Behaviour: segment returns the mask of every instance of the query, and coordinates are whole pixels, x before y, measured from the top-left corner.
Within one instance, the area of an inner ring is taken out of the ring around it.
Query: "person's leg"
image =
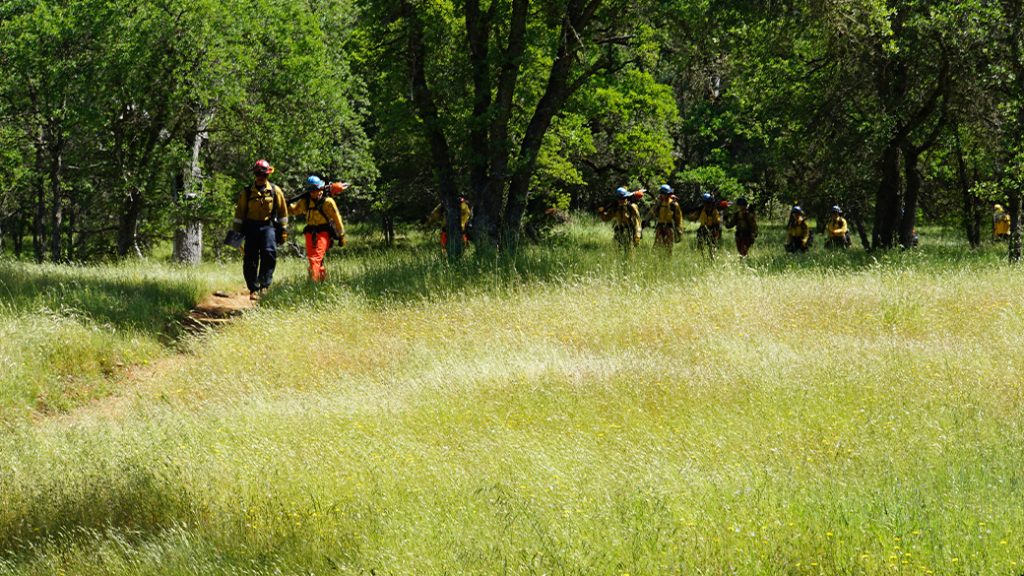
[[[259,262],[262,242],[258,227],[254,226],[247,226],[244,230],[245,238],[243,264],[243,274],[247,287],[250,292],[255,292],[259,290],[260,286],[257,279]]]
[[[326,254],[330,239],[329,233],[325,232],[320,232],[314,235],[308,235],[310,238],[310,246],[307,251],[310,267],[310,273],[311,277],[314,282],[320,282],[324,280],[326,276],[326,270],[323,263]]]
[[[305,240],[306,252],[308,263],[308,272],[311,280],[316,281],[315,257],[316,241],[315,235],[311,232],[307,232],[304,234]]]
[[[274,227],[270,224],[261,228],[262,246],[259,259],[259,273],[257,277],[259,286],[264,289],[269,287],[273,281],[273,277],[276,266],[276,244]]]

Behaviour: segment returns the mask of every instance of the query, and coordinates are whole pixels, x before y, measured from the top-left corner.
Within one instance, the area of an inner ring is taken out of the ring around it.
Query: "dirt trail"
[[[136,399],[146,395],[148,390],[187,360],[187,353],[173,352],[150,363],[124,367],[122,372],[114,378],[116,389],[109,395],[75,408],[68,412],[43,416],[43,420],[54,420],[64,423],[80,423],[88,420],[113,418],[128,412]],[[250,300],[247,291],[218,291],[203,297],[197,305],[178,321],[185,334],[194,335],[221,328],[254,307],[256,303]]]
[[[250,300],[247,292],[222,292],[218,291],[204,297],[200,301],[181,322],[182,326],[191,333],[217,327],[229,322],[254,306],[254,302]]]

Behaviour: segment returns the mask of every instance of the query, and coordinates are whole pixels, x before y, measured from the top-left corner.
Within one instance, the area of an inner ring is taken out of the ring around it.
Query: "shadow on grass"
[[[432,238],[391,250],[365,247],[357,251],[335,253],[330,257],[331,277],[325,285],[315,286],[300,276],[283,281],[264,301],[270,306],[283,308],[315,299],[345,287],[372,303],[407,302],[428,299],[445,299],[459,294],[487,292],[498,296],[534,284],[571,283],[596,279],[607,280],[642,295],[655,290],[658,285],[711,280],[732,273],[778,276],[793,274],[855,274],[868,272],[895,273],[909,270],[922,273],[942,273],[1005,266],[1004,247],[993,245],[972,251],[956,238],[938,232],[923,238],[921,248],[868,252],[857,246],[844,250],[826,250],[818,243],[807,254],[788,254],[783,250],[784,230],[767,227],[748,259],[740,262],[730,235],[725,238],[713,259],[706,259],[694,245],[692,235],[676,246],[671,257],[653,248],[648,234],[631,256],[624,256],[614,243],[609,230],[598,226],[580,227],[536,245],[525,245],[516,254],[482,253],[473,248],[461,259],[452,261],[445,257]]]
[[[110,325],[117,330],[136,330],[152,335],[166,335],[168,322],[186,312],[194,306],[201,291],[199,284],[184,273],[163,278],[130,268],[114,267],[82,267],[0,262],[0,308],[29,312],[47,309],[62,314],[81,316],[98,323]]]

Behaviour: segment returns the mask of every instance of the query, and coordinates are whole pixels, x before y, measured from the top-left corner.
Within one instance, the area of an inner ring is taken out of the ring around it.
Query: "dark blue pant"
[[[243,228],[245,236],[243,274],[249,291],[256,291],[270,286],[276,265],[276,247],[274,226],[270,223],[262,223],[246,221]]]

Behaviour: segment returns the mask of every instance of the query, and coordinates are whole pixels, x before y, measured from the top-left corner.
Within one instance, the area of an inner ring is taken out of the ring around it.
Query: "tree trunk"
[[[869,251],[872,249],[871,240],[868,235],[864,222],[861,209],[855,205],[851,205],[849,221],[853,224],[863,247],[865,251]]]
[[[900,189],[899,158],[899,145],[892,141],[886,148],[881,159],[881,171],[882,175],[876,195],[875,218],[872,237],[872,248],[877,249],[888,249],[893,247],[896,225],[899,219]]]
[[[443,126],[435,100],[426,78],[426,50],[424,37],[423,24],[410,0],[404,0],[402,4],[403,13],[408,25],[408,60],[412,90],[412,101],[422,122],[430,149],[435,178],[439,186],[441,201],[446,214],[446,229],[451,240],[446,247],[449,258],[460,258],[465,248],[461,240],[461,230],[459,197],[449,144],[443,130]]]
[[[13,229],[12,241],[15,258],[20,259],[22,254],[24,229],[24,216],[19,212],[14,222]]]
[[[964,226],[967,239],[971,248],[978,248],[981,244],[981,231],[976,200],[971,192],[971,181],[968,173],[967,166],[958,129],[954,131],[955,150],[957,163],[958,184],[959,184],[964,212]]]
[[[142,210],[143,196],[140,189],[132,186],[124,202],[122,211],[119,221],[117,250],[119,257],[125,258],[131,252],[139,258],[143,257],[138,243],[138,224]]]
[[[576,41],[578,31],[575,26],[574,15],[570,13],[564,19],[556,58],[551,68],[545,90],[526,129],[520,147],[515,170],[511,179],[502,224],[501,234],[503,247],[513,252],[519,245],[521,227],[527,204],[529,187],[536,169],[537,159],[545,135],[553,118],[566,98],[571,92],[568,81],[573,65],[576,50],[571,47]]]
[[[1010,263],[1015,264],[1020,261],[1022,248],[1020,224],[1021,192],[1019,189],[1015,188],[1009,192],[1008,210],[1011,221],[1009,246],[1008,257]]]
[[[912,145],[904,145],[904,167],[906,187],[904,196],[902,216],[899,226],[899,238],[901,246],[905,249],[912,248],[916,219],[917,206],[921,185],[921,178],[918,168],[920,151]]]
[[[74,234],[78,219],[78,210],[73,207],[69,209],[68,222],[66,229],[66,240],[67,246],[66,255],[67,261],[74,261],[76,254],[74,240]],[[70,203],[74,204],[73,199]]]
[[[45,190],[45,175],[46,171],[45,150],[45,139],[41,128],[35,145],[36,160],[36,202],[33,226],[33,245],[36,262],[43,263],[45,256],[45,239],[46,235],[45,224],[46,205]]]
[[[213,115],[201,114],[195,132],[187,143],[191,149],[190,162],[181,177],[177,201],[193,202],[199,193],[199,183],[202,177],[201,153],[203,145],[207,138],[207,128]],[[188,220],[175,231],[172,257],[175,262],[191,266],[201,265],[203,245],[203,229],[202,222],[196,219],[190,214]]]
[[[51,200],[50,229],[51,241],[50,245],[51,259],[55,262],[60,262],[62,258],[62,252],[63,198],[63,191],[61,183],[63,170],[63,156],[64,140],[60,133],[59,127],[50,127],[48,131],[48,147],[50,159],[49,166],[49,181]]]
[[[395,238],[395,233],[394,218],[387,212],[382,213],[382,230],[386,247],[390,248],[394,246]]]

